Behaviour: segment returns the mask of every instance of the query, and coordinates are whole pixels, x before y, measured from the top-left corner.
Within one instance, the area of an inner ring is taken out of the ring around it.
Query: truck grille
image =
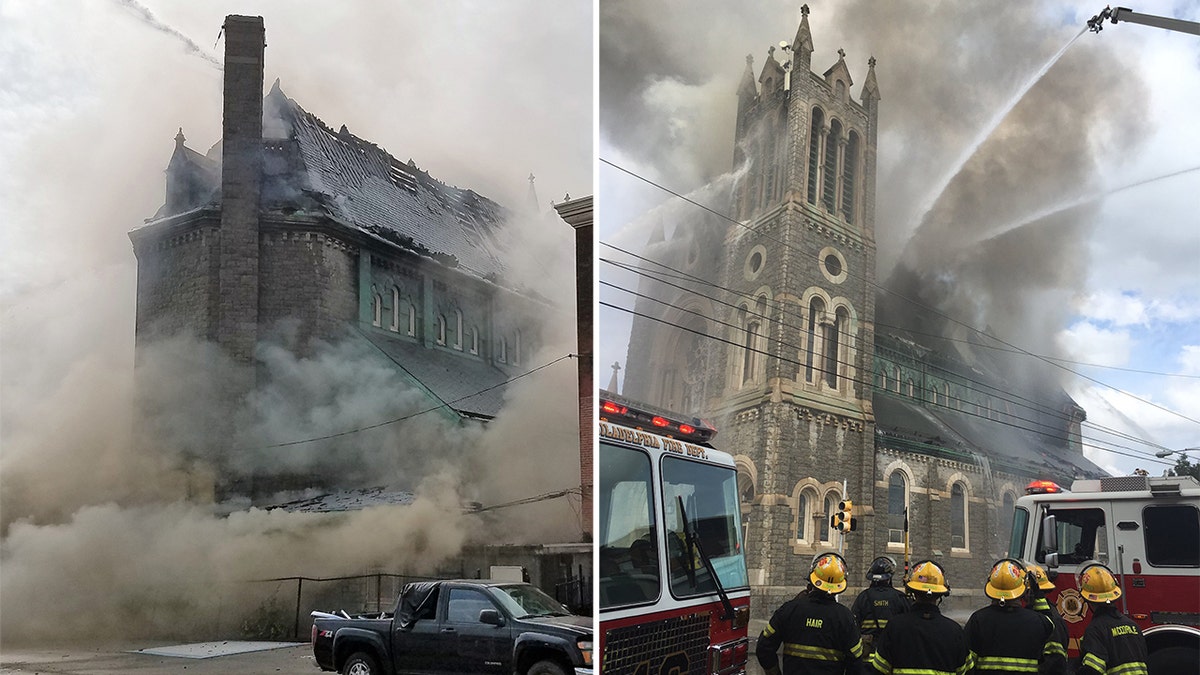
[[[706,655],[709,644],[710,614],[706,612],[671,618],[639,625],[611,630],[606,633],[605,649],[601,663],[601,672],[607,675],[633,675],[639,667],[649,663],[651,673],[668,672],[691,675],[704,675],[706,668]]]

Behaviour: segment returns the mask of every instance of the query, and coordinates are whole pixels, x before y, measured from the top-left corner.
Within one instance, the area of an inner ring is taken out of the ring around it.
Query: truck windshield
[[[513,617],[520,618],[530,616],[565,616],[571,614],[565,607],[536,587],[526,585],[492,586],[493,594],[499,602]]]
[[[688,552],[681,514],[677,512],[677,498],[681,498],[688,518],[701,540],[701,546],[710,559],[722,586],[727,590],[746,587],[748,580],[739,524],[740,510],[737,491],[737,475],[735,470],[680,458],[668,457],[662,460],[663,506],[668,531],[667,538],[672,592],[677,598],[716,592],[716,587],[696,551]]]
[[[601,608],[650,602],[658,598],[659,593],[658,540],[653,527],[653,495],[650,458],[645,452],[601,442],[599,501],[600,506],[599,541],[599,591]]]
[[[1024,508],[1016,508],[1013,515],[1013,520],[1008,556],[1017,559],[1023,559],[1024,553],[1024,546],[1027,529],[1029,514]]]

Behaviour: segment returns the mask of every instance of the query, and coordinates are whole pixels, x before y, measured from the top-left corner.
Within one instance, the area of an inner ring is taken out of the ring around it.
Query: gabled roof
[[[459,267],[481,278],[501,275],[505,268],[496,233],[506,213],[498,204],[470,190],[449,186],[435,179],[411,162],[401,162],[378,146],[351,134],[344,126],[336,132],[283,94],[277,80],[264,102],[264,135],[268,137],[262,200],[264,209],[273,210],[301,205],[311,208],[315,199],[320,210],[333,219],[432,256],[451,259]],[[285,143],[271,143],[272,135]]]

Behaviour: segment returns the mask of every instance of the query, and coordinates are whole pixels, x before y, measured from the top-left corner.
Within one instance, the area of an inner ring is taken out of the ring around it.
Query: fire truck
[[[736,469],[732,456],[709,445],[717,430],[706,422],[663,411],[602,391],[600,397],[598,488],[598,593],[601,673],[616,675],[744,675],[748,658],[749,586],[743,545]]]
[[[1116,604],[1143,630],[1149,653],[1149,673],[1195,673],[1200,662],[1200,482],[1191,476],[1173,477],[1128,476],[1074,481],[1069,491],[1049,481],[1033,481],[1015,505],[1009,556],[1040,564],[1047,568],[1057,588],[1048,595],[1068,625],[1069,635],[1068,656],[1077,659],[1080,641],[1092,614],[1079,592],[1078,571],[1094,560],[1111,568],[1123,592]]]

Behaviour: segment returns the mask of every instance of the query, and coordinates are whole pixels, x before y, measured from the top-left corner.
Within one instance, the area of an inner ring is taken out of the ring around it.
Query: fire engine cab
[[[703,673],[713,675],[744,675],[748,658],[749,586],[743,546],[736,469],[733,457],[708,445],[716,430],[703,421],[655,409],[607,392],[600,392],[598,526],[600,671],[610,675],[669,675],[675,673]]]
[[[1033,481],[1015,505],[1009,556],[1040,564],[1049,570],[1056,589],[1048,595],[1069,627],[1068,656],[1077,659],[1080,640],[1092,616],[1088,606],[1079,593],[1077,574],[1087,562],[1097,561],[1112,569],[1123,591],[1116,603],[1139,627],[1147,640],[1150,673],[1195,672],[1200,659],[1200,482],[1191,476],[1175,477],[1130,476],[1074,481],[1069,492],[1048,481]]]

